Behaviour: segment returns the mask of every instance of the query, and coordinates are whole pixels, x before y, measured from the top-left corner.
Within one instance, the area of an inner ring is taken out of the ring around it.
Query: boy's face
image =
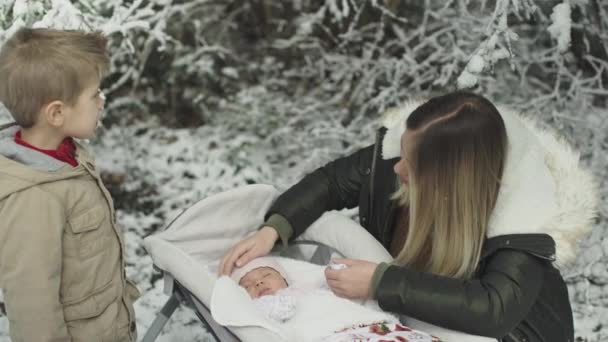
[[[249,272],[239,280],[239,285],[245,288],[249,294],[253,299],[268,295],[274,294],[278,291],[287,287],[288,286],[286,280],[281,275],[281,274],[272,268],[268,267],[260,267]]]
[[[64,126],[64,135],[81,139],[88,139],[93,137],[101,114],[104,107],[105,101],[102,94],[99,89],[99,82],[97,81],[89,84],[83,91],[73,106],[64,106],[64,114],[66,118]]]

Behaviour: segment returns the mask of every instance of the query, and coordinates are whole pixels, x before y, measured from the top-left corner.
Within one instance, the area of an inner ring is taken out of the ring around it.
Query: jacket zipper
[[[371,221],[374,205],[374,183],[378,154],[378,150],[380,146],[380,140],[381,134],[379,130],[376,134],[373,157],[370,175],[370,195],[368,213],[368,219],[371,223]],[[392,219],[394,211],[396,206],[396,202],[392,200],[388,213],[389,218],[386,219],[382,227],[378,227],[380,230],[381,243],[384,245],[387,241],[388,237],[388,227],[393,219]]]
[[[513,342],[526,342],[526,340],[523,340],[518,337],[512,333],[510,333],[506,336],[511,340],[508,341]]]
[[[370,174],[370,190],[369,195],[368,220],[372,221],[371,220],[373,211],[374,197],[374,183],[376,167],[377,159],[377,154],[379,146],[380,134],[379,130],[376,134],[372,162]]]
[[[384,222],[384,224],[382,228],[382,244],[385,245],[391,245],[388,243],[389,235],[389,229],[391,224],[395,225],[395,219],[396,215],[395,212],[397,205],[398,201],[394,200],[395,201],[391,201],[390,207],[388,212],[387,214],[387,218]]]

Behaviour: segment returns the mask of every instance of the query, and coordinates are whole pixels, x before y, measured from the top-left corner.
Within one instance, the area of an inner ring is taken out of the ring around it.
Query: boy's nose
[[[106,100],[105,94],[104,93],[100,91],[99,96],[99,108],[100,110],[104,109]]]

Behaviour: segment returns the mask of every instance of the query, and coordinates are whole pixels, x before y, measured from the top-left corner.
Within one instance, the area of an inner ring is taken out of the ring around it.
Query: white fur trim
[[[405,122],[413,110],[423,103],[423,101],[412,100],[412,101],[407,102],[400,106],[389,110],[383,115],[382,124],[387,130],[383,139],[381,152],[382,158],[386,160],[398,157],[400,156],[400,144],[401,136],[405,128]]]
[[[536,127],[534,123],[508,108],[497,106],[506,125],[509,146],[503,179],[497,202],[488,227],[487,237],[511,234],[547,233],[555,240],[557,252],[556,261],[557,266],[562,267],[574,260],[577,241],[590,231],[592,221],[596,214],[597,202],[593,180],[590,172],[581,168],[579,164],[579,154],[575,152],[567,142],[558,138],[555,133]],[[413,101],[387,112],[384,117],[383,124],[387,131],[382,143],[382,158],[387,159],[398,157],[400,149],[400,138],[405,128],[405,121],[409,115],[423,101]]]

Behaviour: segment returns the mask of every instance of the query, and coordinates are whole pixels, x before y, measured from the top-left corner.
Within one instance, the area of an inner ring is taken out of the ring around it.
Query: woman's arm
[[[229,275],[235,266],[240,268],[254,258],[268,254],[279,237],[286,244],[288,239],[297,237],[313,222],[325,212],[333,209],[352,208],[358,204],[360,190],[363,180],[368,178],[370,173],[365,171],[371,167],[374,145],[362,149],[346,157],[338,159],[316,170],[282,194],[268,211],[266,223],[253,235],[237,243],[225,254],[220,262],[218,270],[218,275]]]
[[[461,280],[414,271],[405,267],[391,266],[385,270],[373,295],[383,310],[399,313],[446,328],[473,334],[498,338],[504,337],[522,321],[536,300],[543,283],[543,274],[546,266],[545,261],[521,251],[504,249],[489,257],[484,271],[478,278],[470,280]]]
[[[289,223],[288,231],[288,237],[292,239],[300,235],[309,226],[326,211],[352,208],[358,205],[359,201],[362,182],[370,177],[367,171],[371,166],[373,156],[374,144],[347,156],[333,161],[309,174],[282,194],[278,198],[267,213],[267,219],[274,215],[278,215]]]

